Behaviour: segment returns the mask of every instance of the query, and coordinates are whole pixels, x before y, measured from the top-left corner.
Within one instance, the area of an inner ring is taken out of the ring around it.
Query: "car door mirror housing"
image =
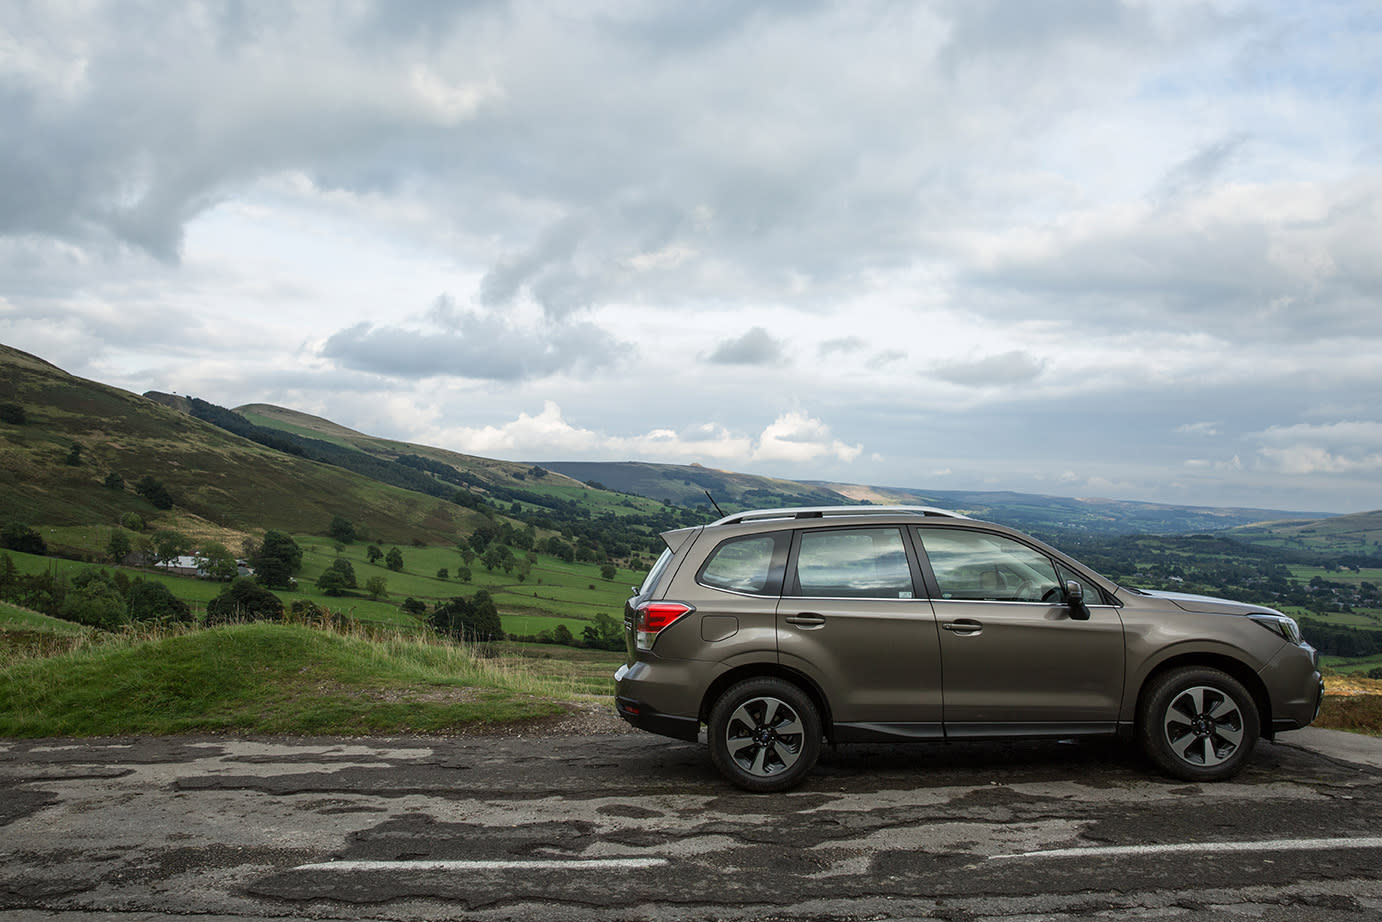
[[[1085,602],[1084,592],[1082,584],[1075,580],[1068,580],[1065,585],[1066,600],[1069,606],[1071,618],[1075,620],[1089,620],[1090,612]]]

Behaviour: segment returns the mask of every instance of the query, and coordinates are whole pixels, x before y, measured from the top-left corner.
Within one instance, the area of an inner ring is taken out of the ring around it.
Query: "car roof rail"
[[[710,527],[753,521],[780,519],[806,519],[842,516],[896,515],[900,514],[909,515],[966,519],[968,517],[956,512],[936,507],[907,505],[843,505],[833,506],[799,507],[751,510],[728,515],[712,523]]]

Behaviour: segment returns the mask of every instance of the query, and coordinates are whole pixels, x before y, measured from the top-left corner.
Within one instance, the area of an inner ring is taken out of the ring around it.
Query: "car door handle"
[[[960,620],[949,622],[943,622],[941,626],[943,629],[959,635],[966,636],[976,635],[982,632],[982,624],[978,621],[970,619],[958,619]]]
[[[811,613],[804,613],[796,615],[788,616],[784,619],[787,623],[801,627],[810,628],[815,628],[823,626],[826,622],[825,618],[817,614]]]

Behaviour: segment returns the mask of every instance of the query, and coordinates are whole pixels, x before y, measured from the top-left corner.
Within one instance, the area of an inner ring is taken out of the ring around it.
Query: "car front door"
[[[947,737],[1044,734],[1063,735],[1111,732],[1115,727],[1121,704],[1125,663],[1122,623],[1116,607],[1104,604],[1094,587],[1087,598],[1089,619],[1077,619],[1066,599],[1062,569],[1047,555],[1010,537],[980,530],[921,526],[914,531],[921,545],[938,626],[943,679],[943,716]]]

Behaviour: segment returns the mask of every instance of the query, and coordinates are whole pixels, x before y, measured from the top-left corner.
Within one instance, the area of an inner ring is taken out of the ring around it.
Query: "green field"
[[[398,572],[367,562],[367,542],[355,542],[338,550],[328,538],[298,535],[295,539],[303,551],[303,567],[297,575],[297,589],[275,591],[287,606],[302,598],[361,622],[407,630],[421,630],[422,620],[399,609],[402,602],[410,597],[430,605],[456,597],[471,597],[481,588],[490,592],[499,610],[506,633],[527,636],[564,624],[577,638],[599,613],[620,619],[630,586],[641,581],[645,573],[619,568],[613,581],[602,578],[599,564],[569,563],[541,553],[524,581],[499,569],[488,571],[477,559],[470,564],[472,579],[466,583],[455,576],[464,563],[458,548],[400,546],[405,568]],[[130,578],[161,582],[198,614],[225,588],[223,583],[143,569],[123,568],[9,551],[8,555],[20,573],[52,572],[69,580],[88,567],[124,571]],[[314,589],[316,580],[338,557],[350,562],[360,588],[372,577],[384,577],[388,595],[372,600],[361,588],[346,595],[331,597]],[[435,574],[445,567],[451,576],[443,580]]]

